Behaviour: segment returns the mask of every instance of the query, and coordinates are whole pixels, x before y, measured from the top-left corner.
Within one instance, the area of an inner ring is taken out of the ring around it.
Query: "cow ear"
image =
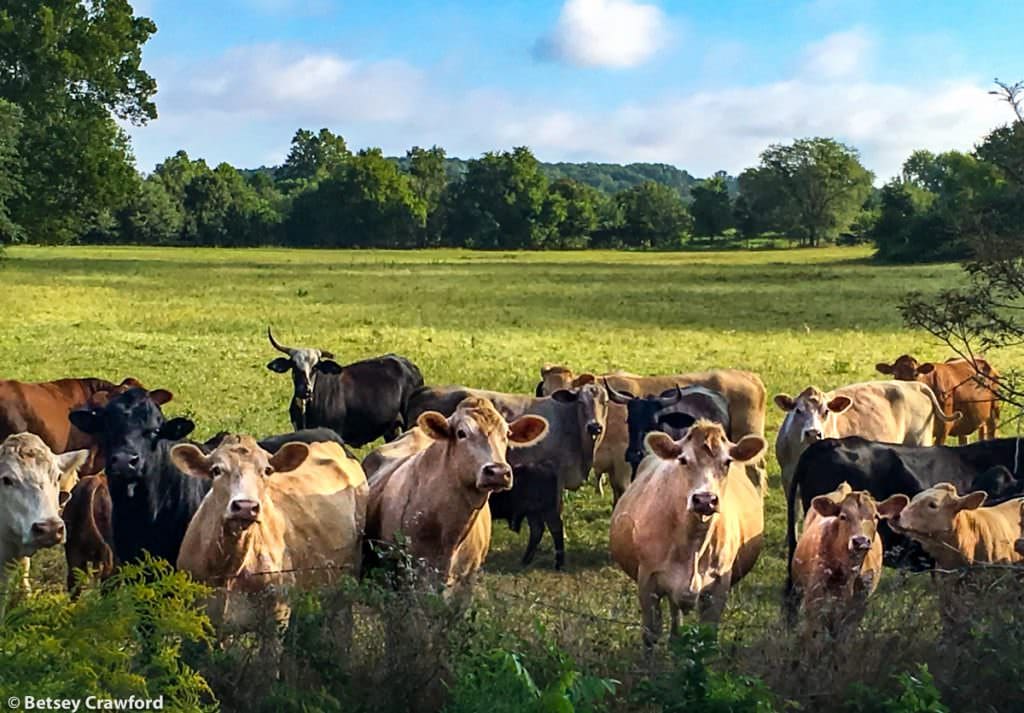
[[[877,504],[877,509],[879,516],[883,519],[890,519],[897,516],[906,508],[910,501],[909,497],[904,494],[896,494]]]
[[[669,435],[662,432],[655,431],[647,434],[644,441],[647,449],[663,460],[675,460],[682,454],[682,447],[672,439]]]
[[[274,359],[266,365],[269,370],[279,373],[284,373],[292,368],[292,362],[290,358],[283,357],[279,357]]]
[[[309,447],[306,443],[298,442],[290,442],[283,445],[277,451],[270,459],[270,464],[274,469],[275,472],[290,472],[301,466],[305,462],[309,455],[310,451]]]
[[[194,430],[195,426],[194,422],[189,419],[182,417],[176,417],[165,422],[159,429],[159,438],[174,441],[180,440],[186,437]]]
[[[957,510],[974,510],[980,508],[984,503],[987,498],[987,493],[983,491],[975,491],[957,499]]]
[[[836,396],[827,403],[828,410],[837,414],[842,413],[849,409],[852,405],[852,399],[846,396]]]
[[[201,478],[210,478],[210,457],[194,444],[187,443],[174,445],[170,450],[170,458],[173,465],[181,472],[192,477]]]
[[[589,373],[583,373],[576,377],[571,383],[572,388],[576,388],[577,389],[588,384],[596,383],[596,375]]]
[[[818,514],[824,517],[834,517],[839,515],[841,508],[839,504],[834,501],[827,495],[819,495],[812,499],[811,506]]]
[[[79,409],[70,412],[69,417],[70,423],[83,432],[92,435],[100,434],[103,430],[103,417],[101,409]]]
[[[536,385],[535,392],[535,396],[539,398],[544,396],[543,389],[544,391],[544,385],[543,380]]]
[[[729,450],[729,455],[734,461],[742,463],[753,460],[762,454],[766,447],[767,443],[764,438],[752,434],[748,434],[740,439],[739,442],[731,446]]]
[[[435,440],[441,441],[450,439],[452,436],[452,431],[447,419],[441,413],[434,411],[426,411],[419,416],[417,420],[417,425],[426,435]]]
[[[320,372],[327,374],[340,374],[342,371],[342,367],[335,361],[328,359],[322,359],[316,363],[315,369]]]
[[[885,375],[893,375],[893,366],[889,364],[883,363],[878,363],[874,366],[878,372]]]
[[[920,364],[917,368],[917,374],[928,374],[933,372],[936,366],[932,363],[926,363],[924,364]]]
[[[794,409],[796,405],[795,401],[789,394],[781,393],[774,397],[774,402],[782,411],[790,411]]]
[[[515,447],[528,447],[543,439],[547,435],[549,427],[548,421],[541,416],[525,415],[509,423],[509,443]]]
[[[89,449],[83,449],[68,452],[57,455],[57,466],[63,477],[74,471],[75,472],[83,466],[87,461],[90,454]]]
[[[658,422],[668,426],[676,430],[682,430],[691,427],[696,419],[691,415],[681,412],[669,412],[658,417]]]
[[[551,394],[551,398],[561,403],[572,403],[577,401],[579,396],[578,392],[567,389],[559,389]]]
[[[151,400],[159,406],[161,406],[173,400],[173,393],[165,389],[157,389],[148,392],[148,395]]]
[[[141,382],[139,382],[136,378],[132,377],[125,377],[119,385],[119,388],[126,390],[132,388],[144,388]]]
[[[67,491],[60,491],[58,494],[58,508],[63,509],[71,497],[71,493]]]

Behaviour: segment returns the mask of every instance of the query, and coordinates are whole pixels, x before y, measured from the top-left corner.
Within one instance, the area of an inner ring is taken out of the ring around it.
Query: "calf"
[[[67,568],[67,589],[74,597],[80,592],[79,584],[81,573],[94,569],[100,579],[105,579],[113,573],[115,566],[113,543],[113,521],[112,504],[105,474],[100,473],[82,478],[71,492],[62,514],[67,534],[65,553]]]
[[[652,431],[645,440],[651,454],[642,462],[635,482],[627,489],[613,510],[610,529],[611,558],[637,583],[644,624],[643,643],[653,647],[661,633],[661,598],[668,597],[671,617],[671,635],[677,632],[680,610],[688,611],[698,606],[701,621],[719,623],[731,587],[751,570],[763,546],[763,505],[760,492],[743,472],[743,464],[761,457],[767,443],[761,436],[746,435],[736,445],[728,440],[722,425],[702,420],[695,423],[680,440],[674,441],[666,434]]]

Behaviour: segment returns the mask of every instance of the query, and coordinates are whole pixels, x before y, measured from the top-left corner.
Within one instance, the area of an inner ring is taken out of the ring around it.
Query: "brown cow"
[[[814,498],[804,521],[804,527],[790,564],[787,582],[787,609],[792,621],[801,602],[810,633],[823,628],[836,637],[848,627],[855,627],[864,616],[868,596],[876,589],[882,570],[883,547],[877,528],[878,520],[895,513],[901,501],[892,497],[878,504],[869,493],[862,491],[853,492],[845,481],[837,490]]]
[[[736,444],[729,442],[722,425],[700,419],[676,442],[663,432],[651,432],[645,442],[651,452],[640,465],[636,481],[627,489],[613,510],[610,529],[611,556],[637,584],[644,625],[643,641],[652,647],[661,634],[661,599],[668,596],[671,619],[670,635],[677,634],[680,610],[688,611],[699,605],[700,620],[717,624],[722,615],[730,588],[749,572],[757,560],[763,544],[763,504],[761,494],[743,472],[742,465],[761,457],[767,444],[762,436],[746,435]]]
[[[920,363],[911,355],[903,354],[893,364],[877,363],[876,370],[899,380],[922,382],[931,388],[947,416],[959,411],[963,416],[958,422],[935,421],[935,444],[943,445],[948,437],[956,436],[960,445],[967,444],[969,434],[977,431],[979,440],[995,439],[999,413],[998,383],[999,373],[983,358],[977,357],[972,361],[956,357],[943,363]]]
[[[62,515],[68,535],[65,550],[67,566],[67,587],[74,597],[78,592],[78,571],[87,572],[91,566],[102,580],[113,573],[115,565],[113,549],[112,505],[105,474],[100,473],[81,478],[70,494],[70,498],[63,509]]]
[[[546,435],[549,423],[542,417],[525,415],[508,424],[488,399],[470,396],[463,400],[448,419],[433,410],[419,415],[416,428],[422,433],[405,438],[408,457],[379,471],[371,482],[367,521],[367,537],[374,541],[396,542],[399,537],[405,537],[420,574],[429,584],[448,586],[467,583],[486,558],[490,543],[491,523],[488,500],[491,493],[512,487],[512,470],[506,459],[506,448],[532,446]],[[414,451],[425,443],[424,436],[431,440],[424,450]]]
[[[79,475],[89,475],[102,471],[103,463],[96,440],[73,426],[69,420],[69,412],[81,408],[103,405],[110,398],[131,388],[142,386],[136,379],[129,377],[118,384],[95,378],[70,378],[47,382],[32,383],[9,380],[0,381],[0,440],[14,433],[29,432],[38,435],[54,453],[61,453],[73,450],[86,449],[90,450],[89,459],[79,471]]]
[[[762,380],[755,373],[732,369],[719,369],[710,371],[661,376],[640,376],[619,370],[599,377],[617,391],[630,393],[635,396],[657,395],[676,386],[700,385],[723,395],[727,399],[730,424],[729,437],[738,442],[745,435],[764,436],[766,408],[766,391]],[[626,406],[609,402],[605,435],[595,454],[593,468],[598,479],[607,472],[613,489],[613,502],[617,502],[632,479],[632,468],[625,458],[629,437]],[[541,370],[542,381],[537,388],[538,393],[548,395],[561,388],[569,388],[580,379],[593,378],[589,374],[577,376],[567,367],[547,365]],[[763,493],[767,483],[764,459],[747,463],[746,473]]]

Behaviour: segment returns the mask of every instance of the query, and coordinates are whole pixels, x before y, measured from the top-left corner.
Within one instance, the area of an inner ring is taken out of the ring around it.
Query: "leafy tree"
[[[443,148],[435,146],[429,149],[414,147],[407,152],[406,157],[412,190],[416,196],[426,207],[427,215],[422,234],[418,243],[422,247],[439,245],[442,240],[445,220],[444,199],[448,186],[449,178],[445,168],[445,152]]]
[[[549,246],[561,249],[586,248],[598,227],[600,206],[604,200],[599,191],[587,185],[571,179],[559,179],[551,184],[545,209],[546,215],[545,222],[552,227],[552,234],[548,242]]]
[[[160,178],[154,175],[140,181],[138,186],[123,208],[116,212],[118,238],[122,241],[138,244],[170,244],[180,239],[184,223],[183,205],[170,195]]]
[[[20,227],[11,220],[8,203],[22,192],[22,164],[18,151],[19,135],[22,127],[21,112],[18,107],[0,99],[0,252],[4,245],[15,241],[21,234]]]
[[[732,226],[733,215],[731,202],[724,172],[718,172],[714,176],[695,185],[691,190],[692,202],[690,206],[690,212],[693,218],[693,230],[695,235],[702,236],[714,236],[721,235],[724,231]]]
[[[740,190],[755,204],[776,205],[772,218],[773,226],[798,238],[804,245],[817,246],[847,230],[870,194],[873,175],[861,165],[856,150],[829,138],[799,139],[790,145],[772,145],[762,154],[759,167],[744,172],[740,177]]]
[[[115,118],[139,125],[157,116],[152,100],[157,84],[140,66],[142,45],[157,29],[149,18],[135,17],[127,0],[9,0],[0,8],[0,97],[20,107],[24,118],[18,146],[21,156],[33,158],[23,165],[24,189],[9,204],[12,217],[32,240],[66,241],[74,238],[101,213],[112,211],[122,204],[135,183],[127,134],[115,123]]]
[[[351,155],[344,138],[334,134],[328,128],[323,128],[316,134],[309,130],[303,129],[297,130],[291,141],[291,147],[284,163],[277,171],[277,178],[285,184],[286,190],[292,190],[302,186],[304,182],[315,182],[333,174]]]
[[[624,246],[668,249],[681,247],[682,243],[692,226],[690,217],[677,193],[664,185],[649,181],[615,195],[615,199],[621,210],[621,223],[618,229],[619,242]]]

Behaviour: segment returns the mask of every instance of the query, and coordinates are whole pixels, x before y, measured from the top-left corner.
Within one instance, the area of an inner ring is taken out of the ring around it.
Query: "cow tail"
[[[787,566],[786,581],[783,598],[783,609],[787,624],[791,627],[795,625],[799,601],[795,591],[792,566],[797,542],[796,537],[796,497],[803,470],[798,462],[789,490],[786,494],[787,514]]]
[[[950,423],[958,421],[962,418],[962,412],[956,410],[948,417],[944,412],[942,406],[932,388],[925,384],[921,384],[921,390],[931,401],[934,417],[945,423]]]

